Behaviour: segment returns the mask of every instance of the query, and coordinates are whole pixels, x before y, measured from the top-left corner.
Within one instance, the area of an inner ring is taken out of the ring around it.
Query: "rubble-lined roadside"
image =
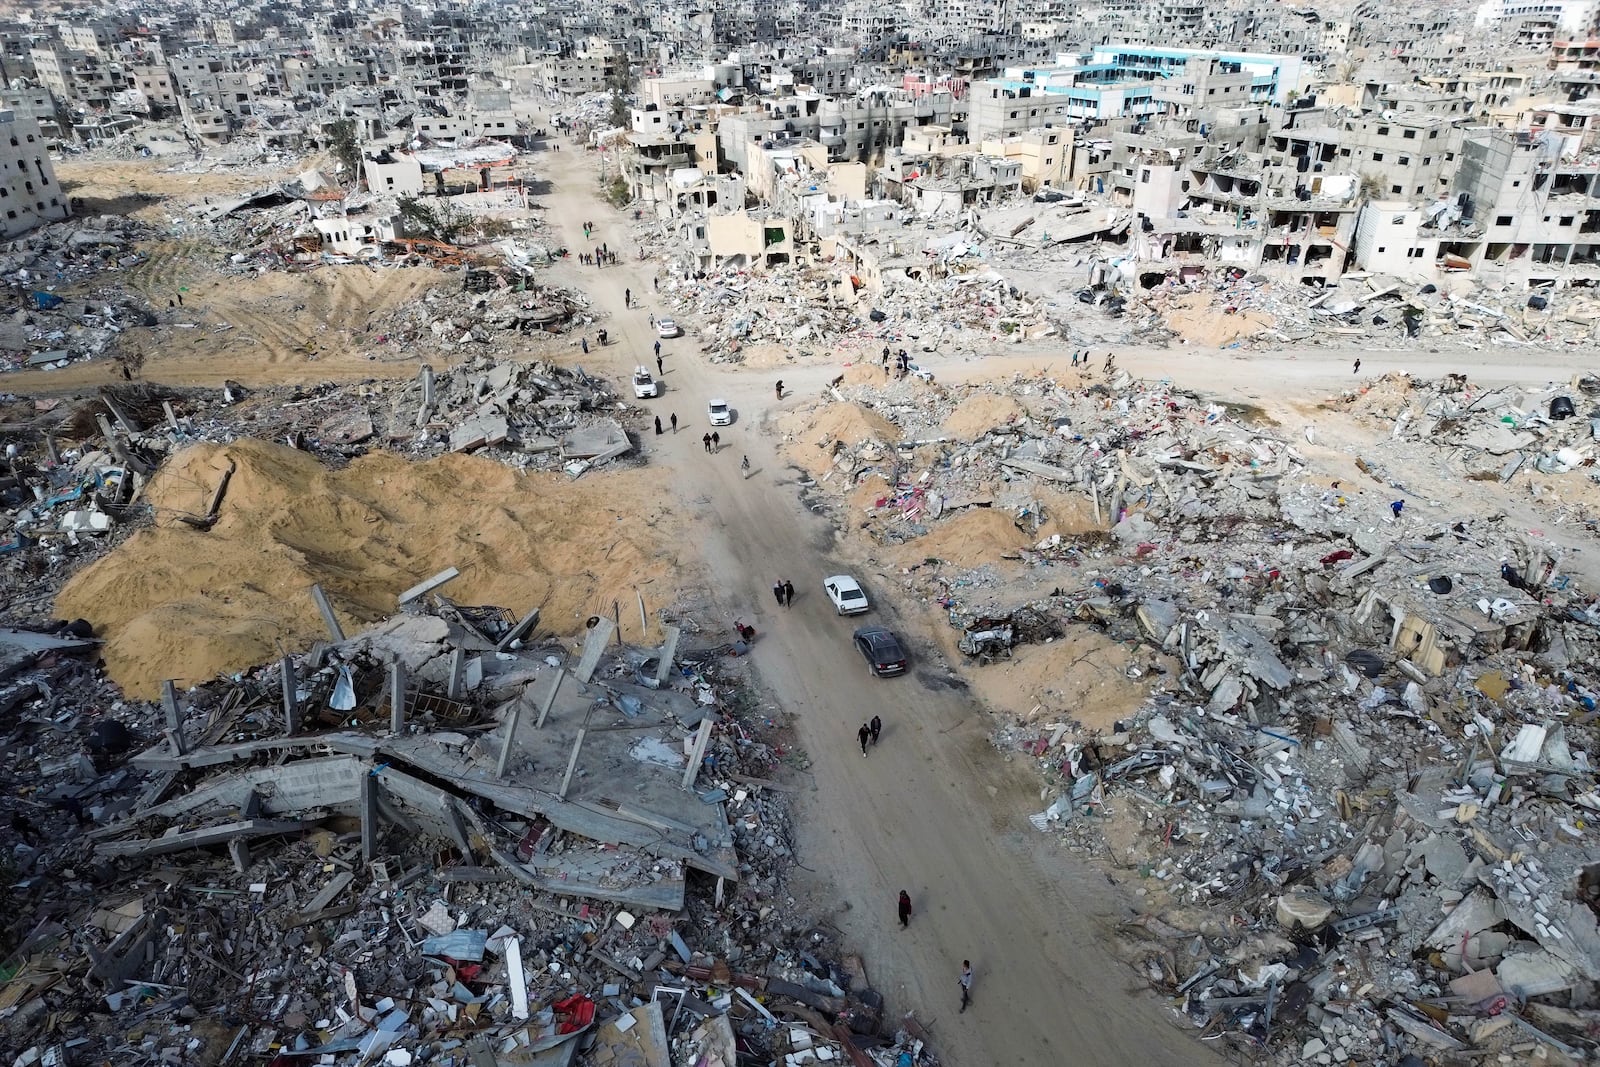
[[[1442,520],[1406,508],[1405,472],[1435,463],[1471,484],[1563,488],[1529,495],[1556,522],[1586,499],[1594,467],[1587,378],[1566,389],[1481,391],[1459,377],[1428,384],[1390,377],[1325,404],[1385,430],[1354,457],[1357,482],[1319,478],[1313,429],[1301,446],[1285,431],[1161,383],[1136,382],[1124,374],[1089,383],[1020,376],[1004,383],[949,389],[908,378],[882,386],[839,383],[825,406],[779,420],[790,455],[819,492],[874,541],[887,578],[948,612],[953,649],[983,671],[1023,646],[1098,635],[1087,656],[1120,644],[1129,685],[1148,685],[1146,697],[1112,722],[1070,705],[1003,708],[996,744],[1037,762],[1047,790],[1033,826],[1132,873],[1147,914],[1124,929],[1132,958],[1202,1032],[1292,1064],[1461,1053],[1583,1058],[1596,1050],[1591,989],[1600,976],[1590,817],[1600,806],[1591,754],[1599,743],[1591,662],[1600,654],[1600,608],[1564,565],[1583,561],[1498,515]]]
[[[93,638],[8,632],[0,700],[14,712],[7,771],[37,784],[9,798],[14,940],[0,993],[0,1031],[23,1065],[101,1058],[218,1063],[313,1058],[326,1063],[572,1063],[583,1048],[586,1063],[728,1064],[743,1054],[790,1062],[937,1063],[914,1020],[887,1026],[861,960],[843,955],[836,936],[799,913],[785,889],[790,850],[782,764],[796,760],[785,724],[753,706],[732,644],[680,648],[676,625],[660,649],[611,648],[612,623],[597,619],[580,651],[538,635],[538,613],[456,604],[438,593],[451,571],[399,595],[404,614],[349,639],[329,611],[330,639],[308,653],[181,693],[169,685],[163,707],[96,701],[105,690],[87,661]]]

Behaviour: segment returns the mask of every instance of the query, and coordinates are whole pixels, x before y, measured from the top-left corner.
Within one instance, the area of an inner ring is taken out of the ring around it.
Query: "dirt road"
[[[832,528],[799,504],[793,473],[781,467],[759,424],[774,406],[773,375],[741,374],[703,364],[689,338],[663,341],[666,394],[650,403],[662,416],[679,415],[679,434],[644,438],[652,459],[692,516],[711,580],[727,612],[753,621],[761,633],[752,660],[772,698],[798,718],[799,736],[814,759],[813,780],[801,799],[801,859],[837,896],[837,924],[863,952],[873,982],[890,997],[890,1010],[915,1009],[955,1065],[1204,1064],[1222,1061],[1173,1026],[1168,1013],[1104,947],[1109,923],[1125,916],[1104,879],[1065,861],[1023,819],[1037,804],[1037,786],[987,744],[985,717],[954,679],[912,648],[914,671],[897,679],[874,680],[850,644],[853,621],[835,617],[821,590],[822,579],[840,568]],[[584,279],[616,343],[590,355],[587,369],[623,376],[637,363],[653,362],[649,266],[632,259]],[[625,224],[593,196],[593,176],[584,165],[554,177],[548,217],[572,221],[560,236],[571,248],[585,247],[581,219],[600,224],[592,241],[632,254]],[[737,413],[716,456],[704,453],[705,403],[713,395],[727,398]],[[856,743],[857,728],[876,714],[886,724],[881,745],[864,759]],[[972,1008],[960,1015],[957,976],[964,957],[976,968]],[[792,611],[775,607],[769,589],[779,576],[793,580],[798,594]],[[908,930],[899,930],[894,905],[901,888],[909,890],[917,912]],[[899,628],[894,606],[882,597],[869,620]],[[623,309],[623,288],[630,288],[644,305]],[[870,594],[885,588],[862,574]],[[739,469],[744,454],[752,461],[748,478]]]

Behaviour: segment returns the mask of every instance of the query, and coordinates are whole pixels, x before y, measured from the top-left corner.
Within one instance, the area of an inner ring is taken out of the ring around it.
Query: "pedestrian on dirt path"
[[[670,422],[673,434],[676,434],[678,427],[678,418],[675,412],[670,414]]]
[[[625,308],[631,306],[631,288],[625,288],[624,296]]]
[[[659,415],[655,415],[654,422],[655,435],[659,436],[663,434],[663,430],[662,421]]]
[[[655,360],[658,371],[658,375],[664,374],[664,370],[662,357],[657,353]]]
[[[650,327],[654,328],[656,324],[654,313],[650,313],[648,319]]]
[[[711,435],[708,433],[703,436],[703,443],[704,449],[709,455],[712,450],[711,443],[712,445]]]
[[[783,397],[783,384],[782,380],[778,380],[775,387],[776,397],[780,401]]]
[[[912,902],[907,891],[901,889],[898,900],[898,916],[902,928],[908,928],[909,920],[913,912]]]
[[[773,590],[777,604],[780,606],[784,606],[785,591],[783,581],[780,579],[774,583]]]
[[[873,746],[877,746],[882,730],[882,721],[879,716],[874,715],[869,724],[871,730],[872,742]]]
[[[589,350],[588,342],[586,337],[581,338],[582,353],[588,354]]]
[[[1361,361],[1358,356],[1354,361],[1353,374],[1358,374],[1361,366]]]
[[[1108,352],[1104,363],[1103,370],[1106,372],[1111,372],[1115,358],[1115,352]]]
[[[963,960],[961,972],[958,980],[961,990],[961,1001],[960,1012],[964,1013],[970,1002],[970,991],[973,979],[972,967],[969,960]]]
[[[653,279],[653,283],[654,291],[659,292],[659,277]]]
[[[176,295],[177,302],[179,307],[181,307],[184,305],[183,296],[182,292],[178,292]]]
[[[891,354],[890,348],[886,345],[882,351],[882,366],[886,371]]]
[[[784,603],[786,607],[792,607],[795,590],[793,583],[786,579],[783,584],[784,588]]]
[[[720,432],[712,432],[711,437],[713,448],[713,453],[720,452]]]
[[[654,351],[659,363],[659,361],[661,350],[661,344],[659,339],[654,342]]]
[[[862,754],[864,758],[868,755],[868,745],[870,738],[870,729],[868,725],[863,723],[858,732],[858,738],[860,745]]]
[[[741,467],[742,475],[747,478],[750,470],[750,463],[747,455],[743,455],[741,461]]]
[[[1394,519],[1397,520],[1400,518],[1406,502],[1402,499],[1393,501],[1390,505]]]

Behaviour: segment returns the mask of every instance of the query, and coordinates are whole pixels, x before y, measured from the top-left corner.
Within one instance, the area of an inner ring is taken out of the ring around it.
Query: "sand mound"
[[[993,429],[1007,424],[1019,416],[1026,414],[1026,409],[1015,399],[1008,396],[978,393],[969,396],[958,404],[944,420],[942,428],[945,433],[959,440],[973,440]]]
[[[1212,306],[1212,293],[1193,293],[1179,298],[1165,317],[1166,327],[1190,343],[1207,347],[1221,347],[1271,328],[1276,324],[1272,315],[1246,309],[1230,314],[1223,310]]]
[[[814,476],[820,476],[832,467],[834,454],[839,443],[850,449],[870,441],[887,447],[900,440],[901,432],[889,420],[866,408],[851,402],[836,402],[820,408],[790,414],[778,420],[779,429],[789,438],[788,453],[794,461]]]
[[[908,566],[930,558],[936,558],[954,566],[965,568],[997,563],[1002,552],[1013,553],[1029,541],[1014,524],[1008,512],[987,508],[970,508],[939,522],[928,534],[905,543],[896,551],[900,565]]]
[[[1127,678],[1126,670],[1135,657],[1130,649],[1086,628],[1074,626],[1064,637],[1048,644],[1017,646],[1010,660],[1003,660],[969,674],[979,695],[989,704],[1009,711],[1025,722],[1045,723],[1070,718],[1082,724],[1090,734],[1111,730],[1115,722],[1132,714],[1143,703],[1147,682]]]
[[[58,615],[90,619],[107,638],[104,657],[110,674],[132,697],[154,698],[164,677],[192,684],[269,660],[326,635],[307,590],[320,582],[348,632],[395,612],[398,592],[452,565],[462,574],[441,592],[462,603],[500,605],[518,613],[539,605],[542,629],[569,632],[619,598],[630,604],[637,586],[650,604],[669,601],[677,562],[661,551],[676,540],[653,473],[624,471],[571,483],[561,475],[522,474],[489,460],[452,454],[415,464],[387,454],[366,455],[342,471],[330,471],[304,452],[248,439],[228,445],[199,444],[177,455],[152,480],[144,497],[155,509],[156,523],[75,576],[56,599]],[[201,515],[230,458],[238,464],[215,526],[207,533],[178,522],[178,514]]]

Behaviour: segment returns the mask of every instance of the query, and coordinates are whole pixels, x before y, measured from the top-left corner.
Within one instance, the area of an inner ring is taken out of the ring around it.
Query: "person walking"
[[[656,415],[654,419],[654,425],[655,435],[659,436],[663,434],[663,430],[662,421],[659,415]]]
[[[781,400],[783,397],[783,384],[782,380],[778,380],[775,387],[776,399]]]
[[[873,747],[877,745],[882,729],[882,722],[880,716],[874,715],[869,724],[871,733]]]
[[[653,285],[654,291],[659,292],[659,277],[656,277],[652,279],[653,281]]]
[[[784,582],[784,602],[786,607],[792,607],[792,604],[795,591],[793,583],[786,579]]]
[[[654,352],[659,362],[661,351],[661,344],[659,339],[654,342]]]
[[[747,478],[750,470],[750,463],[747,455],[743,455],[741,461],[741,471],[743,476]]]
[[[706,453],[710,454],[712,450],[712,441],[710,433],[703,434],[703,446]]]
[[[868,745],[870,737],[870,727],[864,722],[858,732],[858,739],[860,744],[861,752],[864,758],[868,755]]]
[[[773,590],[777,604],[780,606],[784,605],[785,592],[783,581],[780,579],[774,583]]]
[[[711,435],[712,447],[713,454],[720,452],[720,432],[713,432]]]
[[[1361,361],[1358,356],[1354,361],[1353,370],[1353,374],[1358,374],[1361,366]]]
[[[588,354],[589,350],[588,342],[586,337],[581,338],[582,353]]]
[[[658,376],[664,374],[663,358],[658,354],[655,358],[658,371]]]
[[[1406,502],[1402,499],[1393,501],[1390,505],[1394,519],[1397,520],[1400,518]]]
[[[907,891],[901,890],[899,894],[897,908],[899,920],[902,928],[908,928],[909,920],[913,912],[912,902]]]
[[[958,979],[961,990],[961,999],[960,1012],[964,1013],[970,1002],[970,991],[973,979],[973,974],[970,960],[963,960],[961,971]]]
[[[624,297],[625,308],[630,307],[631,305],[631,288],[625,288]]]
[[[676,434],[678,427],[678,417],[674,411],[670,416],[670,423],[673,433]]]
[[[649,323],[650,327],[654,328],[656,324],[655,317],[653,312],[648,315]]]

